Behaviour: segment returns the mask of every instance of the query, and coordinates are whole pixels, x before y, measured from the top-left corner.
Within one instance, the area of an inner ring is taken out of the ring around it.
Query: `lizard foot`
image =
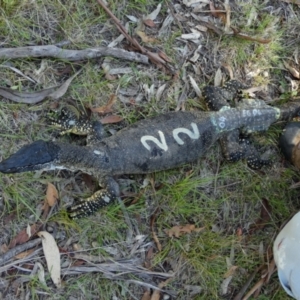
[[[98,210],[112,203],[116,198],[116,196],[112,193],[105,189],[103,189],[96,192],[91,196],[87,199],[81,200],[74,205],[69,208],[68,211],[69,217],[72,219],[78,219],[84,217],[86,217],[93,214]]]
[[[79,114],[73,106],[71,111],[70,109],[65,107],[61,109],[61,114],[56,119],[49,117],[50,123],[61,130],[60,135],[71,133],[78,135],[83,135],[87,136],[87,144],[92,144],[102,139],[105,135],[104,129],[101,123],[97,121],[92,122],[86,117]]]
[[[230,80],[230,81],[226,83],[223,87],[219,87],[209,86],[204,87],[204,90],[205,100],[209,109],[215,111],[217,111],[225,107],[230,107],[228,101],[230,101],[234,99],[238,94],[240,90],[248,88],[247,86],[236,80]]]
[[[260,154],[254,145],[246,138],[241,138],[238,130],[234,130],[220,139],[221,148],[224,155],[228,161],[232,162],[236,162],[242,159],[246,159],[248,166],[253,169],[259,169],[263,167],[263,166],[267,166],[271,165],[272,161],[268,159],[261,158]]]
[[[49,117],[50,123],[52,125],[62,130],[60,134],[63,135],[68,133],[72,133],[78,135],[87,135],[92,133],[93,131],[93,124],[85,117],[75,113],[75,111],[71,111],[71,110],[65,107],[63,108],[62,108],[61,112],[57,119],[56,119]]]

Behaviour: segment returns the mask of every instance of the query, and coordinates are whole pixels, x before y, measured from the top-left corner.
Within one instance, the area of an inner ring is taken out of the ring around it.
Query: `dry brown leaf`
[[[47,267],[50,274],[52,280],[58,289],[59,288],[61,287],[61,272],[60,259],[60,255],[58,247],[54,238],[51,234],[45,231],[40,231],[39,233],[38,231],[38,236],[42,238],[42,242],[43,248],[44,253],[47,264]]]
[[[35,251],[35,249],[30,249],[26,251],[20,253],[15,256],[16,259],[21,259],[25,258],[29,255]]]
[[[48,182],[48,184],[46,194],[46,200],[50,207],[54,206],[56,203],[58,199],[58,192],[56,188],[52,183]]]
[[[27,228],[22,230],[17,234],[17,236],[16,237],[12,239],[9,245],[9,249],[11,249],[15,247],[17,245],[23,244],[29,240],[30,238],[27,233],[28,229]],[[39,227],[36,223],[32,225],[31,224],[30,229],[31,235],[34,235],[37,231],[39,228]]]
[[[193,231],[198,232],[200,232],[204,230],[204,227],[198,228],[194,227],[196,226],[192,224],[187,224],[183,226],[181,226],[177,225],[172,227],[171,229],[164,231],[169,235],[167,236],[172,237],[174,236],[178,238],[180,236],[184,234],[189,234]]]
[[[160,42],[159,41],[159,40],[153,37],[151,37],[147,36],[145,32],[141,31],[136,31],[136,34],[141,38],[144,43],[148,43],[152,44]]]
[[[239,266],[231,266],[231,268],[224,274],[224,278],[227,278],[233,275],[238,267]]]
[[[142,295],[144,296],[140,299],[143,300],[151,300],[151,294],[149,290],[148,290]]]
[[[6,253],[9,249],[10,248],[6,245],[8,244],[2,244],[0,247],[0,252],[1,254]]]
[[[121,122],[123,119],[123,118],[117,115],[109,115],[111,116],[107,116],[101,119],[100,122],[103,124],[109,124]]]
[[[104,106],[94,108],[90,108],[92,112],[101,113],[99,114],[104,114],[112,112],[112,107],[115,103],[117,99],[117,96],[114,94],[112,94],[109,99],[108,103]]]
[[[153,22],[154,21],[150,19],[147,19],[143,20],[143,23],[147,26],[152,28],[156,26],[157,25]]]
[[[150,300],[160,300],[160,295],[161,291],[159,290],[154,290],[154,291],[152,295]],[[157,286],[161,289],[165,287],[172,279],[173,278],[170,278],[165,281],[162,282]]]
[[[224,24],[226,21],[226,13],[221,11],[220,10],[215,8],[213,1],[210,1],[209,7],[210,5],[210,10],[213,16],[217,18],[220,18]]]

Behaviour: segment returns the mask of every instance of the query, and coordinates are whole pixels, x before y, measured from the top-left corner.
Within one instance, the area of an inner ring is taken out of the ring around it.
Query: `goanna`
[[[70,218],[77,218],[90,215],[100,208],[112,203],[119,194],[118,184],[114,181],[113,176],[123,174],[140,174],[154,172],[174,168],[193,161],[206,154],[208,150],[217,140],[221,140],[221,144],[227,159],[231,161],[246,159],[250,167],[257,168],[269,164],[268,160],[261,159],[254,146],[244,139],[239,138],[240,132],[246,133],[267,130],[272,123],[282,120],[287,121],[300,113],[300,103],[293,102],[279,108],[268,106],[261,100],[245,100],[241,102],[234,108],[230,108],[227,101],[235,97],[239,89],[244,87],[237,81],[231,81],[222,88],[207,86],[204,91],[209,108],[216,111],[205,112],[201,111],[182,111],[166,113],[152,118],[142,120],[118,132],[112,136],[104,138],[104,131],[102,125],[98,122],[91,123],[82,117],[78,118],[72,113],[63,109],[61,117],[56,124],[66,133],[82,134],[87,135],[87,146],[81,146],[65,143],[40,140],[26,146],[0,163],[0,173],[14,173],[39,170],[67,169],[73,171],[80,170],[95,177],[103,188],[88,198],[77,202],[69,210]]]

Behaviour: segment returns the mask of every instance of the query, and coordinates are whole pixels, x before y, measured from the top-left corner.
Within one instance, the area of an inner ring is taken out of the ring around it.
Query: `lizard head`
[[[50,141],[45,141],[39,140],[23,147],[18,151],[5,160],[0,163],[0,172],[5,173],[16,173],[36,170],[45,169],[51,169],[51,165],[57,161],[60,151],[60,147],[56,144]]]

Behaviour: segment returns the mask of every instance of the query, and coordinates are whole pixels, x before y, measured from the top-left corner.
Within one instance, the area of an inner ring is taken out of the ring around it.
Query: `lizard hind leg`
[[[68,210],[68,214],[71,219],[77,219],[89,216],[95,213],[100,209],[109,205],[113,203],[119,195],[119,188],[117,184],[114,179],[110,178],[106,179],[106,183],[105,188],[99,190],[89,197],[81,200],[77,202],[72,206]]]
[[[60,135],[71,133],[78,135],[86,135],[88,143],[90,143],[94,140],[98,141],[102,139],[104,135],[104,129],[101,123],[97,121],[91,122],[87,117],[82,115],[77,111],[75,107],[72,107],[72,111],[70,108],[64,107],[61,112],[56,119],[49,117],[50,123],[61,130]]]
[[[253,169],[259,169],[263,167],[263,166],[267,166],[271,164],[271,160],[261,158],[260,154],[253,144],[251,144],[249,140],[245,138],[240,138],[239,130],[235,130],[221,138],[220,143],[221,143],[222,151],[227,160],[231,162],[236,162],[242,159],[246,159],[248,166]]]

